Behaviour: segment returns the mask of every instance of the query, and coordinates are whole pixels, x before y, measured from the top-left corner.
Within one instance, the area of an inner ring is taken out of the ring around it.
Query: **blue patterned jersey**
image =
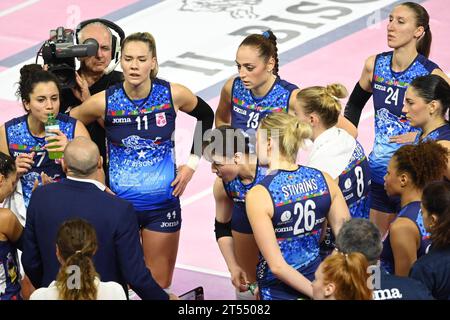
[[[110,185],[111,189],[118,196],[131,202],[137,211],[166,209],[179,204],[179,198],[172,195],[173,189],[170,185],[175,178],[176,172],[174,145],[172,138],[175,128],[176,111],[173,106],[170,84],[164,80],[154,79],[148,97],[138,102],[131,100],[127,95],[121,83],[107,89],[106,94],[105,126],[108,143],[108,162]]]
[[[233,207],[231,223],[231,229],[243,233],[251,234],[253,233],[247,216],[245,204],[245,197],[247,193],[253,186],[261,181],[265,176],[267,171],[267,167],[262,167],[257,164],[255,178],[251,183],[247,184],[243,183],[238,175],[234,180],[223,184],[226,192],[229,198],[233,200]]]
[[[15,248],[11,245],[9,241],[0,241],[0,300],[22,300],[20,293],[21,288],[20,283],[20,274],[19,265],[17,261],[17,253]]]
[[[428,141],[436,141],[443,140],[450,141],[450,124],[448,123],[447,123],[442,126],[437,128],[431,132],[425,137],[423,137],[419,134],[417,135],[415,140],[415,144],[417,144],[421,141],[425,142]]]
[[[394,72],[391,68],[393,51],[380,54],[376,56],[372,84],[374,108],[375,108],[375,138],[373,150],[369,156],[369,160],[371,171],[373,181],[379,184],[384,184],[383,178],[386,173],[389,160],[401,144],[393,143],[389,143],[389,137],[406,133],[418,130],[411,127],[409,122],[402,116],[402,110],[405,92],[410,83],[416,78],[422,76],[430,74],[435,69],[439,67],[436,64],[419,54],[407,69],[401,72]]]
[[[21,177],[21,181],[25,206],[28,207],[29,202],[31,195],[35,179],[40,179],[40,173],[44,172],[51,178],[57,181],[66,176],[65,175],[58,160],[53,160],[49,159],[47,150],[43,149],[46,142],[44,137],[40,138],[32,135],[29,129],[27,121],[28,114],[14,119],[5,123],[6,137],[10,155],[15,158],[22,153],[30,153],[35,152],[34,163],[29,171]],[[56,117],[59,123],[59,128],[61,132],[65,134],[68,140],[72,140],[74,136],[76,120],[64,114],[58,114]]]
[[[344,171],[339,176],[339,186],[347,203],[352,218],[369,218],[370,207],[369,196],[371,180],[369,164],[365,155],[364,150],[360,143],[356,140],[356,147],[348,164]]]
[[[426,252],[428,247],[431,243],[430,234],[426,230],[424,226],[423,221],[421,210],[421,201],[416,201],[408,204],[403,207],[399,213],[396,219],[401,217],[409,219],[414,222],[417,227],[419,231],[421,240],[419,249],[417,251],[417,259],[424,255]],[[390,240],[390,235],[389,230],[386,237],[383,241],[383,250],[380,257],[381,265],[384,269],[386,271],[392,274],[396,273],[395,272],[395,263],[391,245]]]
[[[279,170],[269,174],[259,183],[268,190],[273,202],[274,210],[272,222],[276,237],[282,254],[286,262],[310,280],[314,280],[314,273],[320,262],[319,253],[319,241],[323,223],[328,214],[331,204],[330,192],[326,181],[321,171],[308,167],[301,166],[295,171]],[[257,267],[257,277],[261,295],[265,299],[278,299],[274,292],[280,285],[280,281],[272,273],[264,257],[260,256],[260,260]],[[302,295],[300,293],[290,294],[285,293],[281,298],[286,299],[296,299]]]
[[[277,77],[272,87],[266,95],[262,97],[255,97],[251,91],[251,90],[246,89],[241,79],[238,77],[233,81],[232,92],[232,99],[231,103],[232,107],[231,118],[231,126],[234,128],[239,128],[245,131],[250,130],[256,130],[259,124],[260,120],[267,116],[268,114],[276,112],[288,112],[289,105],[289,101],[292,91],[298,88],[297,86]]]

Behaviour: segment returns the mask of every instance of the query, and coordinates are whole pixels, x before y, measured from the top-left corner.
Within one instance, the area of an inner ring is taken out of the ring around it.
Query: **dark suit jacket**
[[[33,193],[27,211],[26,227],[24,233],[22,262],[25,272],[35,287],[48,286],[56,277],[60,266],[55,253],[56,237],[58,228],[64,221],[74,218],[83,218],[92,224],[96,230],[98,243],[98,250],[94,257],[95,267],[102,281],[116,281],[125,287],[127,283],[142,299],[168,299],[168,295],[164,292],[154,280],[144,261],[143,253],[139,238],[139,230],[136,216],[132,205],[126,201],[102,191],[92,183],[64,179],[58,183],[54,183],[37,188]]]

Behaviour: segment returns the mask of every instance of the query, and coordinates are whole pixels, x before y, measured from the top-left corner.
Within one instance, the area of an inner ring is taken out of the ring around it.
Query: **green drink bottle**
[[[45,131],[46,137],[52,136],[56,136],[56,134],[52,132],[49,132],[49,130],[59,130],[59,123],[54,114],[50,113],[48,116],[47,122],[45,124]],[[57,159],[61,159],[63,156],[63,152],[59,151],[51,151],[51,149],[56,147],[52,147],[47,150],[48,151],[49,159],[55,160]],[[56,140],[47,140],[47,144],[48,143],[55,141]]]

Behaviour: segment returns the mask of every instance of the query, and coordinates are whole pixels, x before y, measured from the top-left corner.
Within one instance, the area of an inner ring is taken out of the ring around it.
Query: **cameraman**
[[[81,45],[86,39],[93,38],[99,43],[97,54],[94,56],[80,58],[80,68],[76,74],[76,80],[77,84],[75,88],[62,90],[62,95],[60,112],[65,113],[67,109],[74,107],[79,105],[92,95],[102,91],[115,84],[123,81],[123,73],[118,71],[113,71],[107,74],[105,72],[112,59],[112,51],[116,49],[112,47],[112,35],[111,31],[107,26],[100,22],[94,22],[86,25],[78,32],[78,41]],[[105,131],[99,123],[95,122],[87,126],[92,139],[97,145],[104,160],[103,165],[106,174],[106,160]]]

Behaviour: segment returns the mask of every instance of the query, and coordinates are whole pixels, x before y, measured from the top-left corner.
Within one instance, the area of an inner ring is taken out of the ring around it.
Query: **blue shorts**
[[[178,204],[177,206],[171,208],[154,210],[136,211],[137,216],[140,229],[144,228],[152,231],[168,233],[174,233],[180,230],[182,221],[181,214],[181,208]]]
[[[395,213],[399,212],[401,208],[400,197],[397,196],[393,197],[389,197],[384,189],[384,185],[376,183],[377,182],[372,181],[371,190],[371,209],[377,210],[386,213]]]

